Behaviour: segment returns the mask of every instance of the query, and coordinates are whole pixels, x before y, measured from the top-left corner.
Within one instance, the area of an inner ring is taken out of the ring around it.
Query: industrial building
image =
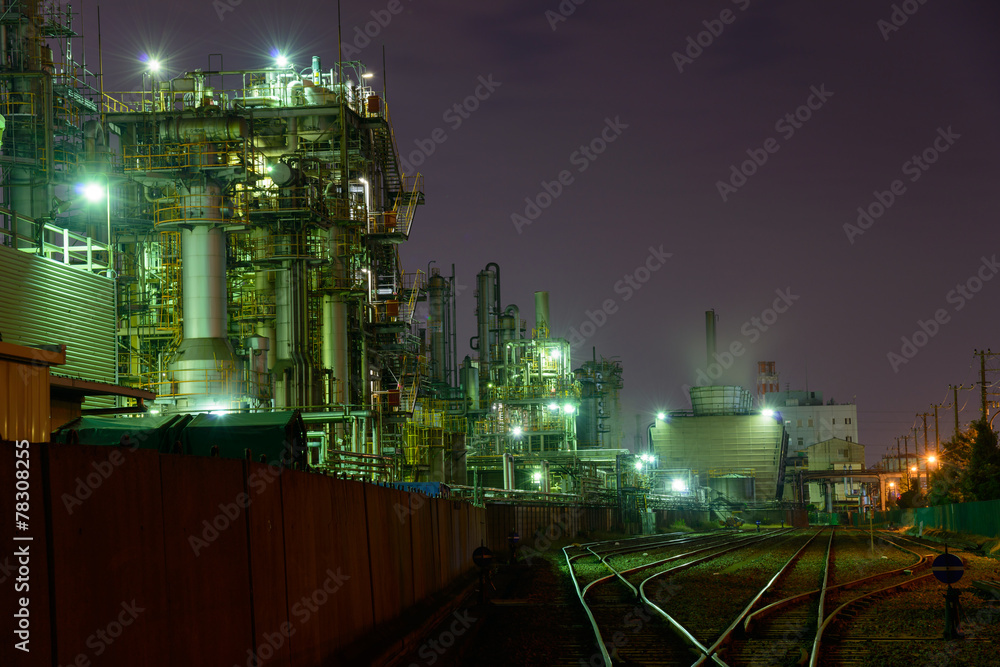
[[[838,438],[851,442],[858,442],[857,405],[852,403],[837,403],[831,398],[824,404],[823,392],[804,390],[780,390],[779,377],[773,361],[758,362],[757,403],[760,407],[781,412],[789,435],[789,457],[805,457],[805,450],[815,444],[831,438]]]
[[[752,395],[742,387],[732,386],[691,387],[692,411],[672,411],[657,420],[649,430],[652,453],[658,460],[660,469],[674,471],[672,479],[661,476],[662,492],[697,493],[698,488],[707,490],[706,499],[711,500],[719,497],[738,502],[757,502],[781,500],[784,492],[784,469],[788,435],[779,416],[752,409]],[[696,487],[673,483],[673,479],[689,479],[694,480]]]
[[[500,266],[491,263],[477,274],[477,319],[471,345],[474,355],[458,366],[454,265],[449,277],[437,269],[405,271],[399,258],[424,199],[421,174],[402,174],[385,91],[361,61],[326,63],[316,55],[305,66],[279,58],[252,69],[225,69],[222,55],[209,56],[209,67],[164,77],[153,60],[144,63],[142,91],[104,91],[101,76],[79,61],[84,51],[72,8],[27,1],[10,9],[3,45],[7,66],[0,74],[0,110],[6,122],[0,162],[4,167],[0,213],[0,280],[21,285],[23,298],[0,300],[0,334],[10,344],[65,344],[65,362],[52,373],[122,389],[89,393],[79,412],[86,417],[143,412],[164,416],[206,413],[298,412],[307,428],[307,463],[315,468],[362,479],[427,481],[563,493],[605,488],[622,451],[618,393],[622,386],[620,362],[596,356],[574,370],[568,341],[549,336],[547,292],[536,293],[534,328],[528,329],[517,306],[501,303]]]
[[[843,471],[843,478],[838,480],[810,481],[808,491],[808,502],[832,512],[837,507],[850,506],[850,510],[857,506],[859,496],[863,495],[863,483],[851,479],[851,473],[865,471],[865,445],[839,438],[832,438],[807,447],[808,471]]]

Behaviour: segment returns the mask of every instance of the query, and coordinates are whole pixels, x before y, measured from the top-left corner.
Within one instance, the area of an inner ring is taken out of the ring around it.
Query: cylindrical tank
[[[469,355],[464,358],[461,371],[462,375],[461,380],[464,394],[469,401],[469,410],[476,411],[480,409],[479,390],[479,371]]]
[[[705,387],[690,387],[690,395],[694,416],[725,415],[738,415],[749,414],[752,404],[752,395],[742,387],[736,386],[709,386]]]
[[[321,58],[318,56],[312,56],[312,63],[313,83],[316,85],[321,85],[322,81],[321,62]]]
[[[535,321],[536,337],[540,339],[543,338],[549,338],[549,293],[546,291],[535,291]]]
[[[447,373],[446,333],[444,329],[443,314],[446,279],[436,272],[429,278],[429,306],[428,329],[430,335],[431,351],[431,377],[433,381],[441,383],[445,382]]]
[[[182,231],[182,282],[183,288],[184,338],[225,338],[227,333],[226,258],[225,237],[221,227],[196,226]]]
[[[328,398],[331,403],[345,403],[348,380],[349,357],[348,322],[347,304],[334,295],[323,295],[323,336],[322,359],[323,367],[330,369],[333,376],[335,389]]]
[[[491,326],[494,315],[493,311],[496,298],[495,293],[495,273],[488,269],[477,274],[477,328],[480,371],[488,373],[491,362]]]
[[[506,313],[499,318],[499,343],[502,349],[508,342],[517,340],[518,320],[514,315],[509,314],[510,308],[509,306]]]

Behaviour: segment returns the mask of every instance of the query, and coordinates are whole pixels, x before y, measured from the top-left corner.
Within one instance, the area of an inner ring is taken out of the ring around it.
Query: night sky
[[[341,12],[346,59],[363,59],[386,91],[401,154],[425,176],[426,201],[401,252],[408,270],[457,266],[460,360],[474,331],[475,274],[491,261],[500,264],[503,304],[516,303],[532,327],[534,290],[550,291],[553,336],[573,337],[575,358],[620,357],[624,366],[623,412],[628,444],[639,412],[644,430],[656,409],[685,409],[689,404],[684,390],[705,369],[704,310],[717,309],[719,352],[739,343],[741,353],[718,382],[754,387],[757,360],[776,361],[782,387],[822,391],[825,398],[858,404],[860,438],[871,464],[934,403],[950,403],[949,383],[970,385],[979,378],[974,349],[994,345],[1000,289],[996,224],[1000,104],[1000,7],[989,0],[840,0],[833,2],[730,0],[655,3],[566,0],[466,3],[429,0],[345,1]],[[337,6],[331,2],[202,1],[177,4],[121,3],[102,7],[104,64],[108,90],[140,87],[139,56],[157,53],[173,75],[208,64],[208,53],[223,53],[226,70],[268,65],[270,51],[280,47],[301,68],[316,54],[331,68],[337,57]],[[88,64],[96,70],[96,12],[85,5]],[[960,393],[963,423],[977,416],[978,394]],[[940,410],[942,434],[949,434],[954,420],[950,408]],[[367,24],[373,39],[358,37]]]

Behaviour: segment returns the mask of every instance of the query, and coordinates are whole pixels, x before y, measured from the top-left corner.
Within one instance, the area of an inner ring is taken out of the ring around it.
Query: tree
[[[969,500],[991,500],[1000,498],[1000,450],[998,446],[997,434],[990,429],[988,422],[983,419],[972,424],[975,434],[970,450],[969,461],[963,481],[963,489]]]
[[[927,497],[929,505],[938,505],[1000,498],[1000,450],[997,443],[997,436],[985,421],[977,421],[949,441],[943,442],[938,468],[930,474],[930,487]]]

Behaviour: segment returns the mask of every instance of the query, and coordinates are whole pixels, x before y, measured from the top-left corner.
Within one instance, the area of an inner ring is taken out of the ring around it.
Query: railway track
[[[902,595],[908,590],[931,585],[930,563],[937,548],[891,534],[879,534],[878,551],[871,554],[867,532],[823,529],[809,533],[785,531],[746,535],[677,537],[631,543],[582,545],[566,559],[594,631],[595,648],[588,665],[843,665],[864,664],[874,642],[931,641],[934,637],[870,637],[853,631],[854,619],[886,598]],[[711,598],[713,577],[726,577],[727,595]],[[587,560],[589,570],[578,579],[573,566]]]
[[[581,600],[594,628],[597,648],[589,663],[595,665],[667,665],[690,664],[709,653],[708,639],[713,631],[698,627],[691,631],[665,611],[662,605],[674,597],[683,585],[672,579],[681,572],[713,561],[727,554],[760,548],[759,557],[779,544],[788,543],[790,530],[698,539],[684,544],[676,540],[643,544],[643,562],[628,567],[610,562],[640,549],[595,549],[592,544],[587,547],[611,573],[598,577],[590,577],[581,586],[572,562],[582,559],[584,554],[566,555]]]

